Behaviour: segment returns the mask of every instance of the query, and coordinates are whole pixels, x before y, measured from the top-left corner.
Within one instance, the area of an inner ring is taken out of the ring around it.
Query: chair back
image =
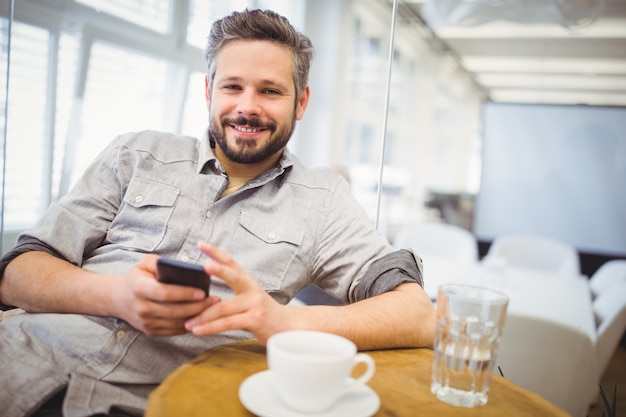
[[[612,286],[609,291],[602,292],[593,302],[593,310],[598,324],[597,329],[597,336],[595,350],[598,379],[602,376],[615,352],[626,329],[626,282],[622,282]]]
[[[409,249],[413,249],[414,253],[426,260],[431,257],[451,259],[469,264],[478,262],[478,245],[476,237],[469,231],[461,227],[445,223],[431,222],[429,223],[421,223],[400,231],[395,237],[393,241],[393,246],[398,249],[404,248]]]
[[[576,248],[564,242],[554,239],[540,236],[524,235],[505,235],[495,238],[487,253],[488,258],[504,259],[507,265],[510,266],[544,270],[544,271],[568,276],[577,277],[580,275],[580,267],[578,255]]]
[[[510,312],[507,316],[496,363],[500,368],[504,377],[521,386],[542,396],[574,417],[584,417],[596,396],[597,386],[595,379],[592,342],[587,334],[576,328],[540,318],[514,314]],[[497,366],[493,372],[499,372]]]
[[[591,291],[594,297],[598,297],[600,294],[609,289],[614,285],[622,282],[626,282],[626,260],[617,259],[605,262],[591,277],[589,282]]]

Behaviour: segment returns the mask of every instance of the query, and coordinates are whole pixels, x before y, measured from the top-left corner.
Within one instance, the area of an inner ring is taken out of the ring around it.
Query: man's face
[[[303,93],[297,103],[293,71],[293,57],[288,49],[268,41],[231,41],[224,45],[217,56],[215,77],[212,85],[206,84],[206,97],[210,115],[209,135],[217,144],[226,157],[234,163],[253,164],[262,162],[281,151],[286,145],[294,129],[296,120],[300,120],[305,110],[309,95],[308,87]]]

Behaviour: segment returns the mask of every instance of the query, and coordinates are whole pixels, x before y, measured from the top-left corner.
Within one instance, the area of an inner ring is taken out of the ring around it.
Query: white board
[[[572,244],[582,252],[616,255],[626,254],[626,108],[486,103],[483,110],[483,139],[481,185],[477,198],[473,230],[479,239],[490,240],[499,235],[516,233],[533,234],[556,238]]]

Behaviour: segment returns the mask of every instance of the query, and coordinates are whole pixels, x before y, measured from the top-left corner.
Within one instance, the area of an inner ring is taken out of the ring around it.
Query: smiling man
[[[377,231],[350,192],[346,180],[330,170],[307,170],[285,149],[297,121],[303,117],[310,94],[307,80],[313,49],[309,39],[296,31],[284,18],[272,12],[255,10],[234,13],[214,23],[205,52],[207,65],[206,96],[210,122],[201,139],[152,131],[123,134],[114,140],[91,165],[72,191],[48,210],[40,221],[19,237],[16,247],[1,260],[0,299],[6,309],[14,305],[27,311],[0,322],[0,399],[5,417],[42,416],[142,415],[149,393],[174,369],[212,346],[252,337],[264,344],[272,334],[291,329],[311,329],[340,334],[354,341],[360,349],[431,346],[434,332],[434,308],[422,289],[421,261],[408,251],[395,251]],[[156,278],[156,260],[161,256],[201,265],[213,278],[209,297],[196,288],[160,283]],[[299,290],[314,283],[343,301],[346,305],[293,307],[287,304]]]
[[[229,177],[229,184],[223,195],[228,195],[249,180],[264,172],[277,163],[294,130],[296,121],[301,119],[308,103],[309,90],[307,85],[301,91],[297,91],[294,78],[294,64],[291,51],[285,46],[265,41],[254,41],[236,40],[224,44],[215,60],[214,70],[206,79],[206,97],[210,115],[209,140],[218,145],[214,150],[216,157],[222,162]]]

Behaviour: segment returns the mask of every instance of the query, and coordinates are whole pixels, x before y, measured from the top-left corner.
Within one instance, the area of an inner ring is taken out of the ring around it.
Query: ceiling
[[[457,59],[461,66],[472,75],[492,101],[508,102],[626,106],[626,0],[473,0],[474,3],[510,3],[508,19],[499,19],[497,13],[490,11],[488,22],[481,24],[463,22],[436,26],[431,14],[429,24],[426,1],[441,2],[445,0],[402,0],[399,12],[419,16]],[[550,3],[569,3],[583,13],[597,13],[592,19],[587,19],[585,24],[569,29],[557,22],[549,23],[544,9],[538,10],[532,22],[528,12],[533,3],[541,8]],[[472,0],[446,0],[450,3],[472,3]],[[521,3],[525,3],[517,16],[514,8]],[[500,17],[505,10],[499,10]]]

